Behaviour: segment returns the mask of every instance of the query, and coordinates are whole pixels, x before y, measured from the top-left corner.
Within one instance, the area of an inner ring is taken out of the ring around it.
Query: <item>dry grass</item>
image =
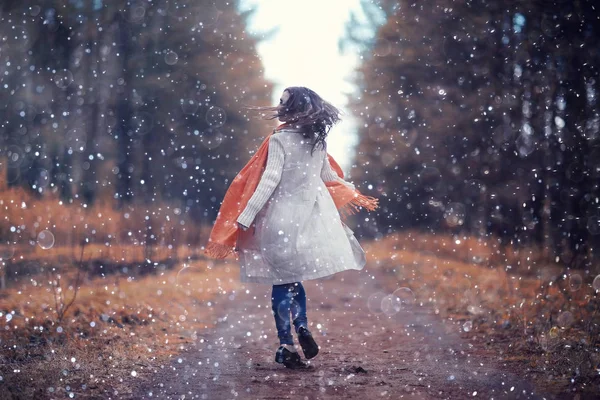
[[[53,286],[47,282],[40,282],[36,285],[24,284],[6,291],[0,301],[0,311],[4,329],[0,331],[1,347],[0,375],[3,381],[0,385],[1,398],[27,399],[32,398],[68,398],[71,392],[79,398],[99,398],[129,394],[130,390],[123,378],[135,376],[143,379],[150,376],[150,369],[169,360],[171,356],[182,351],[183,346],[195,342],[202,330],[213,326],[212,308],[206,304],[215,293],[232,291],[238,285],[228,277],[229,266],[205,261],[196,261],[183,270],[164,271],[138,279],[114,274],[108,278],[96,278],[81,287],[76,300],[61,324],[57,323],[53,297]],[[67,300],[73,293],[73,287],[65,286]],[[64,282],[74,278],[63,276]],[[7,323],[7,313],[12,316]]]
[[[544,386],[553,386],[558,391],[576,387],[578,391],[598,390],[600,366],[600,299],[592,286],[593,276],[585,271],[568,271],[558,264],[542,262],[541,252],[530,251],[530,260],[537,260],[536,270],[509,267],[522,258],[507,253],[496,258],[494,245],[477,238],[459,239],[450,235],[425,236],[408,233],[390,235],[382,240],[364,246],[373,262],[395,274],[398,280],[386,282],[389,293],[400,287],[410,288],[416,301],[431,306],[440,317],[459,322],[464,336],[498,353],[506,364],[517,363],[521,369],[530,373],[529,378]]]
[[[205,258],[202,246],[192,246],[184,245],[169,247],[150,247],[130,245],[116,245],[106,246],[92,243],[85,245],[84,262],[84,268],[87,273],[84,279],[101,275],[108,275],[118,273],[137,275],[149,273],[170,268],[179,260],[196,260]],[[13,248],[13,256],[5,261],[5,265],[0,267],[6,275],[9,287],[18,282],[26,281],[35,284],[40,280],[38,275],[45,275],[49,272],[60,273],[68,273],[74,265],[78,264],[81,246],[72,248],[62,247],[55,247],[45,250],[38,247],[22,246]]]
[[[47,191],[41,199],[21,188],[8,188],[0,172],[0,275],[7,278],[9,288],[0,292],[0,398],[68,398],[69,392],[81,397],[103,397],[129,391],[122,380],[136,370],[136,376],[143,378],[147,371],[180,351],[182,345],[196,341],[198,332],[212,325],[212,309],[205,304],[215,292],[231,290],[237,284],[225,278],[223,268],[208,269],[213,263],[202,256],[202,246],[208,239],[210,226],[193,223],[179,206],[163,202],[149,204],[134,203],[119,209],[112,198],[100,195],[92,208],[78,200],[64,205],[55,192]],[[78,291],[75,285],[77,270],[84,273]],[[81,246],[85,244],[83,267],[78,268]],[[78,297],[67,307],[76,292]],[[52,234],[40,237],[44,230]]]
[[[37,235],[46,230],[51,231],[54,246],[67,249],[76,248],[85,240],[89,243],[100,243],[108,252],[112,246],[149,244],[164,247],[174,246],[183,243],[196,245],[207,240],[210,227],[193,223],[179,206],[168,204],[164,202],[151,204],[133,203],[118,210],[115,199],[99,197],[93,207],[89,207],[80,200],[76,200],[71,204],[64,204],[55,193],[48,191],[42,198],[37,198],[22,188],[17,187],[8,189],[0,190],[0,238],[4,239],[0,245],[9,249],[0,248],[0,253],[8,251],[43,252],[41,248],[37,248],[36,243],[44,244]]]
[[[436,257],[484,266],[501,266],[512,272],[517,272],[521,275],[537,274],[539,268],[549,266],[560,267],[556,260],[552,260],[548,253],[544,248],[537,246],[520,247],[510,244],[501,246],[498,238],[486,238],[467,236],[460,234],[431,234],[414,231],[405,231],[398,235],[390,235],[385,243],[389,243],[392,248],[399,245],[399,239],[402,246],[410,246],[410,248],[426,254],[435,255]],[[570,261],[569,255],[564,253],[560,262]]]
[[[120,271],[135,273],[152,272],[159,263],[169,265],[173,260],[196,259],[201,257],[202,246],[207,242],[211,226],[196,223],[178,206],[165,203],[148,205],[135,202],[118,209],[115,199],[99,196],[92,209],[78,199],[70,204],[63,204],[56,193],[48,190],[41,199],[20,187],[8,188],[2,184],[3,174],[0,168],[0,249],[0,282],[12,281],[51,270],[57,272],[66,270],[78,260],[80,246],[86,244],[87,269],[93,275],[114,273]]]

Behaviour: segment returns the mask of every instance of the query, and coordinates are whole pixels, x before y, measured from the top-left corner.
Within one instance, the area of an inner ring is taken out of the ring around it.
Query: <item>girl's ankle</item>
[[[292,352],[297,352],[295,345],[291,344],[280,344],[280,347],[283,347]]]

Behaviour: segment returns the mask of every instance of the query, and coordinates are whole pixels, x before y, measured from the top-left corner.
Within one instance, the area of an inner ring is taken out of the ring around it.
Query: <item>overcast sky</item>
[[[288,86],[306,86],[344,112],[343,121],[337,124],[331,129],[327,140],[329,153],[336,159],[346,174],[348,173],[356,139],[356,121],[346,107],[346,94],[354,91],[353,85],[347,81],[358,60],[357,55],[351,52],[340,54],[337,41],[344,36],[346,22],[352,10],[361,16],[360,0],[242,0],[240,7],[242,11],[256,7],[256,12],[249,22],[248,33],[255,35],[259,32],[266,32],[279,25],[279,32],[270,40],[266,40],[259,44],[257,49],[264,65],[266,78],[276,83],[272,99],[272,106],[278,104],[281,93]]]

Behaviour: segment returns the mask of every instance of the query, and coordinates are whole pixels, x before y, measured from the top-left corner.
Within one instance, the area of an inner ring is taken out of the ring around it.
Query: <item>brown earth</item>
[[[309,327],[321,348],[318,356],[309,361],[311,368],[303,371],[289,370],[273,361],[278,342],[270,301],[271,287],[266,285],[238,283],[232,291],[219,293],[210,303],[211,312],[216,324],[212,329],[189,333],[190,340],[171,364],[152,369],[148,381],[131,378],[132,398],[169,399],[367,399],[379,398],[444,399],[478,398],[495,399],[552,399],[556,396],[542,393],[523,377],[523,373],[505,366],[497,352],[486,348],[478,341],[465,337],[462,325],[434,314],[431,308],[413,303],[404,304],[399,312],[389,315],[369,306],[369,296],[389,293],[390,283],[397,279],[388,271],[371,263],[361,271],[348,271],[336,274],[329,278],[303,282],[307,294]],[[240,282],[235,261],[226,261],[233,266],[229,273],[232,280]]]

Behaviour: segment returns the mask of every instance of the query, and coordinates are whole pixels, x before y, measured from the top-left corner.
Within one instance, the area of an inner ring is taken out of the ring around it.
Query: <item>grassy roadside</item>
[[[215,319],[210,302],[214,294],[237,290],[239,283],[230,272],[238,268],[233,259],[220,263],[199,259],[175,267],[144,276],[130,277],[119,272],[83,281],[76,300],[58,323],[56,309],[56,274],[44,279],[37,277],[0,293],[0,398],[83,398],[120,397],[131,393],[131,379],[151,379],[153,370],[168,363],[189,344],[201,339],[203,330],[212,327]],[[541,254],[528,248],[526,254],[509,251],[499,255],[494,245],[477,239],[406,232],[388,236],[376,242],[364,242],[370,267],[384,269],[397,278],[385,282],[388,294],[400,289],[400,304],[410,292],[411,300],[429,305],[439,317],[454,322],[454,327],[484,355],[499,360],[509,369],[520,373],[539,387],[556,394],[594,394],[599,388],[600,313],[598,295],[592,287],[593,274],[585,271],[566,271],[558,264],[544,263]],[[68,302],[73,293],[76,268],[63,267],[60,272],[64,301]],[[178,255],[189,260],[198,255],[188,250],[178,249]],[[65,251],[57,248],[47,258],[58,257]],[[120,251],[130,254],[124,246]]]
[[[414,301],[428,305],[442,318],[455,322],[455,326],[462,336],[491,356],[502,361],[507,368],[521,373],[538,387],[552,393],[564,395],[568,393],[594,396],[600,389],[600,298],[593,286],[594,272],[577,270],[567,271],[557,264],[543,262],[543,258],[535,250],[527,249],[528,258],[513,252],[497,257],[494,245],[477,239],[404,233],[389,236],[380,241],[365,245],[371,260],[397,278],[386,282],[386,292],[390,294],[390,304],[396,303],[401,307],[402,301]],[[530,263],[520,265],[523,259]]]
[[[57,317],[54,284],[40,280],[34,285],[30,283],[4,291],[0,300],[0,398],[16,399],[45,398],[101,398],[125,395],[131,392],[126,378],[151,379],[150,369],[162,364],[181,351],[181,346],[199,340],[202,330],[214,325],[210,301],[213,294],[235,290],[237,283],[228,278],[230,265],[201,260],[190,263],[185,269],[177,268],[138,278],[133,278],[118,274],[103,278],[94,278],[81,285],[75,301],[59,323]],[[64,302],[68,302],[74,293],[75,273],[66,271],[61,276]]]

